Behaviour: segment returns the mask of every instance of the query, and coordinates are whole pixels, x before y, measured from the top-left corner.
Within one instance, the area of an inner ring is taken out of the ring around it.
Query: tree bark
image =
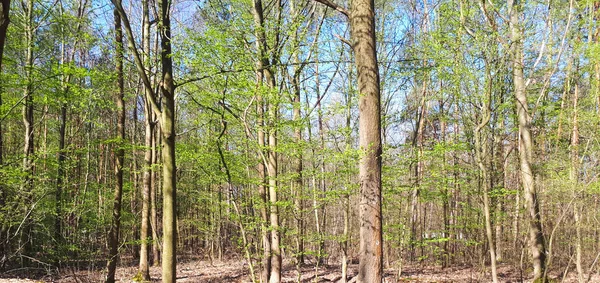
[[[523,38],[524,34],[520,24],[519,18],[522,14],[522,8],[519,0],[509,0],[509,6],[512,7],[510,16],[511,46],[514,90],[515,94],[516,112],[518,120],[519,140],[519,154],[521,177],[521,181],[524,191],[524,195],[529,227],[529,246],[532,257],[533,265],[533,282],[545,282],[546,256],[546,246],[541,223],[541,218],[538,199],[534,180],[534,173],[532,169],[533,157],[533,137],[531,131],[531,117],[528,108],[527,94],[525,88],[523,66]]]
[[[151,236],[150,229],[150,196],[152,184],[152,152],[154,126],[153,121],[153,112],[148,98],[151,94],[151,89],[144,85],[144,99],[145,103],[144,107],[145,125],[145,140],[143,181],[142,200],[142,214],[140,232],[140,251],[139,274],[143,280],[150,281],[149,268],[149,248]],[[148,0],[142,1],[143,33],[142,43],[145,56],[144,61],[148,69],[150,55],[150,33],[149,10]]]
[[[355,61],[357,72],[359,99],[359,146],[363,153],[359,164],[360,178],[360,202],[359,206],[360,224],[360,256],[358,282],[381,282],[383,274],[383,244],[382,231],[381,156],[382,152],[381,135],[381,124],[380,81],[376,49],[375,26],[375,9],[373,0],[356,0],[351,3],[350,22],[353,48],[355,53]]]
[[[113,201],[113,206],[111,226],[109,232],[109,257],[107,265],[108,273],[105,283],[111,283],[115,282],[115,275],[118,257],[119,239],[121,215],[123,184],[124,148],[123,150],[125,136],[125,116],[124,93],[123,63],[124,59],[123,44],[123,36],[121,22],[121,18],[116,8],[114,13],[116,56],[117,88],[116,98],[115,96],[117,111],[117,142],[115,145],[115,160],[114,167],[116,180]]]
[[[269,68],[269,61],[267,53],[267,44],[265,30],[263,5],[261,0],[254,0],[253,12],[255,28],[255,34],[257,38],[256,45],[258,58],[256,63],[257,71],[257,112],[259,128],[258,131],[258,141],[259,147],[262,152],[260,154],[263,160],[259,163],[258,168],[260,181],[259,188],[259,194],[263,204],[261,208],[261,216],[265,224],[261,227],[261,231],[263,240],[263,269],[261,273],[261,281],[265,282],[274,280],[277,281],[277,266],[272,265],[279,263],[273,259],[275,251],[273,249],[274,245],[273,240],[274,232],[273,222],[278,220],[276,216],[273,212],[272,200],[276,198],[276,194],[271,194],[276,188],[271,189],[272,183],[271,179],[273,169],[277,170],[271,159],[277,157],[268,150],[264,150],[267,145],[267,138],[269,150],[271,146],[271,133],[269,129],[269,136],[265,136],[265,100],[263,93],[262,86],[265,80],[269,88],[274,85],[273,78]],[[267,195],[267,173],[269,177],[268,180],[269,193]],[[268,107],[270,112],[273,107]]]
[[[163,174],[163,238],[162,261],[162,281],[165,283],[172,283],[176,281],[176,226],[176,174],[175,141],[176,137],[175,130],[175,95],[174,97],[175,86],[173,80],[172,59],[170,13],[170,1],[166,0],[159,0],[160,13],[161,43],[161,48],[162,82],[160,86],[164,103],[161,115],[162,148]]]

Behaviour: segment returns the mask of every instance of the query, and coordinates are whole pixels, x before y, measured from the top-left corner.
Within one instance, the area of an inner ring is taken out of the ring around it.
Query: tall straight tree
[[[144,85],[144,92],[145,140],[145,147],[143,177],[142,204],[142,213],[140,237],[141,238],[139,272],[143,280],[150,280],[149,269],[149,255],[150,223],[151,214],[150,196],[152,184],[152,156],[153,150],[152,146],[154,127],[153,119],[154,115],[148,98],[151,94],[152,90]],[[149,5],[148,0],[143,0],[142,5],[143,39],[142,43],[145,56],[144,61],[147,70],[151,69],[149,65],[150,59],[150,32]]]
[[[136,47],[136,43],[129,20],[119,0],[111,0],[122,19],[129,45],[133,55],[137,70],[145,87],[151,92],[148,98],[153,111],[159,118],[161,133],[163,183],[162,187],[163,195],[163,238],[162,261],[162,282],[169,283],[175,282],[176,277],[176,181],[175,140],[176,136],[175,129],[175,103],[172,58],[170,12],[171,1],[166,0],[159,1],[159,18],[158,23],[160,30],[160,44],[161,48],[160,57],[162,68],[160,79],[160,88],[163,104],[159,105],[157,92],[153,91],[148,72],[144,66],[140,53]]]
[[[360,188],[360,201],[359,208],[360,226],[359,269],[358,282],[382,282],[383,271],[382,203],[381,160],[382,149],[381,132],[381,123],[380,80],[376,51],[375,18],[374,0],[352,0],[350,13],[344,8],[328,0],[314,0],[328,6],[340,12],[349,18],[351,31],[351,46],[354,52],[357,72],[359,99],[359,145],[362,152],[359,166]]]
[[[171,1],[167,0],[158,0],[160,9],[159,22],[161,42],[161,52],[160,57],[162,68],[160,90],[164,99],[164,106],[161,112],[160,127],[162,136],[163,186],[163,241],[162,268],[163,282],[175,282],[176,278],[176,182],[175,140],[176,138],[175,127],[175,87],[173,79],[172,60],[170,13],[170,7]]]
[[[513,79],[517,117],[518,121],[519,143],[519,155],[521,178],[521,182],[523,187],[529,227],[529,247],[533,260],[533,282],[545,282],[546,256],[546,247],[542,229],[541,217],[534,176],[532,168],[533,156],[533,136],[531,130],[531,116],[529,112],[523,67],[524,63],[523,48],[523,41],[524,33],[521,26],[522,6],[520,0],[509,0],[510,16],[511,49],[513,73]]]
[[[115,151],[115,158],[114,167],[116,179],[113,200],[112,222],[109,233],[109,257],[107,267],[108,271],[106,283],[111,283],[115,282],[115,274],[118,257],[119,237],[121,217],[121,207],[123,187],[123,181],[124,151],[123,146],[125,138],[125,117],[124,94],[123,61],[124,57],[123,46],[123,37],[121,19],[116,7],[114,11],[116,59],[117,87],[117,91],[115,96],[115,100],[117,108],[117,141]]]

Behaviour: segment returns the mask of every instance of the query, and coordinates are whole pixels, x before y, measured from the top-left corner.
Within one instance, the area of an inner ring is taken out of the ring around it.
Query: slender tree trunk
[[[150,222],[151,194],[153,184],[152,173],[153,137],[154,127],[152,119],[152,110],[148,108],[150,103],[146,102],[145,111],[145,143],[144,166],[143,182],[142,201],[142,213],[140,237],[141,242],[140,247],[140,253],[139,274],[142,276],[143,280],[150,280],[149,269],[149,251],[150,239],[152,239]]]
[[[347,283],[350,236],[350,197],[351,193],[347,185],[345,186],[343,200],[343,211],[344,223],[342,243],[342,260],[341,269],[342,276],[341,283]],[[352,147],[352,129],[351,125],[352,105],[352,99],[351,95],[354,91],[352,83],[353,79],[353,69],[349,68],[348,82],[350,82],[346,97],[345,129],[346,133],[345,139],[346,143],[346,152],[350,151]],[[351,167],[350,162],[347,158],[344,165],[346,169]],[[349,185],[351,181],[349,177],[347,181]]]
[[[442,195],[443,201],[442,207],[443,229],[443,233],[442,237],[449,239],[450,223],[449,214],[450,200],[449,187],[447,175],[447,154],[448,153],[444,152],[442,158],[442,176],[444,176],[445,180],[443,183]],[[439,104],[440,110],[442,117],[440,122],[441,140],[442,144],[446,147],[447,139],[446,135],[447,129],[446,116],[443,99],[440,99]],[[449,240],[445,240],[443,244],[443,252],[442,267],[444,268],[449,266]],[[444,89],[441,81],[440,83],[440,89]]]
[[[59,247],[62,242],[62,197],[63,191],[64,173],[64,163],[66,158],[65,149],[66,120],[67,118],[67,106],[63,103],[61,106],[60,120],[59,133],[59,147],[57,155],[58,167],[57,171],[56,190],[55,195],[56,203],[55,234],[55,241],[58,243]],[[63,87],[63,91],[67,91],[67,87]]]
[[[118,142],[115,146],[115,160],[114,167],[116,180],[113,201],[112,221],[109,233],[109,257],[107,265],[108,272],[107,277],[105,282],[110,283],[115,282],[115,275],[118,258],[119,239],[121,215],[123,184],[124,151],[123,147],[125,138],[125,116],[124,93],[123,62],[124,58],[123,45],[123,36],[121,22],[121,18],[116,8],[114,12],[115,29],[116,61],[117,83],[116,103],[117,111],[117,138]]]
[[[158,208],[157,210],[158,203],[156,198],[158,194],[160,184],[157,170],[150,168],[151,179],[150,183],[151,183],[149,195],[150,209],[151,213],[150,215],[152,238],[152,262],[153,266],[159,266],[160,262],[160,243],[158,235],[159,235]],[[160,152],[158,145],[161,144],[160,126],[154,122],[154,128],[152,132],[153,140],[152,138],[151,154],[152,158],[151,167],[159,163]],[[156,115],[150,115],[153,117],[152,121],[156,121]]]
[[[491,116],[492,86],[489,65],[486,68],[486,78],[488,82],[487,91],[483,107],[481,109],[481,120],[478,124],[474,132],[476,158],[478,166],[480,170],[481,178],[481,184],[483,191],[483,206],[486,236],[488,243],[490,258],[492,278],[494,283],[498,282],[496,263],[496,251],[493,231],[492,229],[489,192],[491,183],[490,174],[488,169],[490,164],[488,150],[489,146],[487,137],[484,131],[489,123]]]
[[[428,108],[427,97],[427,80],[424,80],[422,86],[422,93],[417,122],[417,129],[413,141],[413,146],[417,152],[416,153],[416,162],[414,170],[414,187],[411,193],[410,224],[410,253],[411,261],[414,261],[416,254],[415,248],[417,243],[417,238],[422,239],[418,234],[417,228],[419,216],[419,198],[421,182],[423,171],[423,147],[425,124]]]
[[[152,149],[154,127],[153,120],[153,113],[150,102],[151,89],[144,85],[144,98],[145,104],[144,108],[145,126],[145,145],[142,199],[142,211],[140,233],[140,251],[139,274],[143,280],[150,280],[149,269],[149,246],[151,237],[150,230],[150,196],[152,184],[152,157],[153,147]],[[144,63],[148,68],[150,56],[150,33],[149,10],[148,0],[142,1],[143,13],[142,11],[143,23],[143,41],[142,43],[145,56]]]
[[[578,189],[579,153],[579,139],[578,116],[578,106],[579,86],[579,82],[575,81],[574,84],[574,90],[572,103],[573,107],[571,146],[571,162],[570,179],[572,187],[574,200],[573,205],[573,210],[574,222],[576,233],[575,245],[576,255],[575,261],[578,278],[579,283],[585,282],[582,260],[582,242],[579,200],[580,200]],[[577,70],[573,80],[576,80],[578,76],[577,77]]]
[[[29,0],[24,6],[25,18],[25,87],[23,93],[23,102],[22,115],[24,126],[24,149],[23,166],[24,180],[22,186],[22,193],[25,197],[26,203],[32,199],[34,184],[33,180],[34,168],[34,116],[33,93],[33,65],[34,61],[33,52],[34,45],[33,8],[33,0]],[[33,228],[30,219],[25,219],[26,223],[21,233],[20,244],[24,246],[25,253],[30,253],[32,248],[30,236]]]
[[[531,131],[531,117],[528,108],[527,94],[525,88],[523,68],[523,31],[521,27],[521,22],[519,18],[522,14],[522,8],[519,0],[509,0],[509,3],[512,8],[510,16],[511,45],[513,72],[513,78],[519,134],[519,152],[521,180],[524,191],[525,204],[527,209],[527,214],[529,225],[529,246],[533,262],[533,281],[538,280],[542,282],[547,281],[544,277],[546,266],[546,246],[541,223],[541,218],[539,206],[532,167],[533,157],[533,137]]]
[[[316,72],[315,79],[316,77],[317,107],[317,120],[319,132],[319,148],[321,157],[318,165],[321,175],[319,179],[319,188],[322,200],[324,200],[326,191],[325,176],[325,160],[324,156],[325,152],[325,142],[323,120],[323,113],[321,104],[322,96],[320,89],[319,68],[318,58],[315,67]],[[321,223],[317,224],[318,242],[319,242],[318,253],[318,259],[319,265],[325,264],[324,263],[326,251],[325,250],[325,239],[326,215],[326,205],[323,203],[319,206],[321,211]],[[317,206],[315,208],[316,221],[319,221]],[[315,185],[315,191],[317,191],[317,187]],[[319,192],[315,195],[318,196]]]
[[[293,119],[295,123],[294,134],[294,139],[297,147],[295,151],[295,159],[294,170],[295,174],[293,182],[294,188],[296,192],[295,201],[296,213],[298,214],[296,219],[298,232],[297,241],[297,261],[300,265],[304,263],[304,220],[303,193],[304,189],[303,184],[303,149],[301,145],[303,140],[302,137],[301,104],[300,79],[300,72],[295,72],[293,79],[294,94],[293,103]]]
[[[281,281],[282,258],[280,244],[279,221],[279,215],[277,189],[277,172],[278,168],[277,159],[277,135],[278,103],[274,101],[269,104],[268,110],[269,122],[268,130],[269,134],[268,141],[269,139],[268,148],[269,146],[268,158],[267,171],[269,176],[268,180],[269,190],[270,219],[271,233],[271,272],[269,282],[272,283],[277,283]],[[272,74],[267,70],[267,80],[272,82],[269,88],[274,89],[274,79]],[[273,96],[271,100],[277,100]]]
[[[381,157],[382,152],[381,135],[381,120],[380,81],[376,50],[375,27],[375,9],[373,0],[356,0],[351,2],[350,22],[353,46],[355,54],[355,61],[357,72],[359,99],[359,145],[363,153],[359,164],[360,178],[360,202],[359,206],[360,224],[360,246],[359,250],[360,256],[358,281],[365,283],[381,282],[383,274],[383,247],[382,228]]]

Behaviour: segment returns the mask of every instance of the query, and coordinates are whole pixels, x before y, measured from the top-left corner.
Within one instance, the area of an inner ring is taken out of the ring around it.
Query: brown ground
[[[402,275],[398,277],[398,270],[386,269],[384,282],[415,282],[490,282],[489,270],[485,273],[478,268],[470,267],[454,267],[443,269],[439,267],[414,266],[403,266]],[[195,260],[178,264],[177,282],[230,282],[234,283],[251,281],[248,275],[248,266],[242,261],[211,262]],[[74,283],[102,282],[104,273],[100,271],[82,271],[66,270],[58,277],[47,277],[35,280],[31,279],[0,279],[0,283],[36,283],[41,282]],[[300,282],[338,282],[341,277],[341,272],[339,266],[320,267],[317,271],[314,266],[302,266],[300,270]],[[501,264],[499,270],[500,282],[529,282],[526,277],[522,281],[519,270]],[[117,272],[117,282],[131,282],[137,271],[135,266],[129,267],[120,267]],[[298,282],[298,271],[294,265],[286,265],[282,277],[282,282]],[[576,275],[571,271],[567,276],[566,280],[562,281],[562,275],[552,274],[550,278],[556,278],[556,282],[576,282]],[[356,282],[357,264],[350,264],[349,269],[349,282]],[[151,267],[152,282],[160,282],[160,267]],[[600,282],[600,276],[597,274],[592,277],[590,282]],[[21,273],[22,278],[27,274]]]

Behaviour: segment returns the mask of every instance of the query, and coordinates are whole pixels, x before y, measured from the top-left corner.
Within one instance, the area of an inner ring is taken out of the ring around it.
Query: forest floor
[[[398,271],[393,269],[386,269],[384,283],[400,282],[491,282],[489,270],[482,272],[480,268],[459,266],[447,268],[413,265],[403,267],[401,276],[398,276]],[[196,260],[178,263],[177,282],[229,282],[233,283],[244,282],[250,282],[248,267],[244,261],[235,261],[213,262]],[[32,279],[27,279],[26,274],[14,274],[15,278],[7,278],[7,274],[0,275],[0,283],[38,283],[42,282],[73,283],[103,282],[104,270],[82,270],[76,271],[71,269],[62,271],[59,275],[49,276]],[[317,271],[313,265],[300,267],[300,282],[314,282],[318,275],[318,282],[339,282],[341,275],[339,265],[332,265],[320,267]],[[500,282],[530,282],[527,276],[521,277],[519,270],[506,265],[500,265],[498,269]],[[117,271],[117,282],[132,282],[137,272],[137,266],[119,267]],[[298,271],[295,265],[289,264],[284,266],[282,274],[282,281],[287,283],[298,282]],[[551,274],[550,278],[556,279],[552,282],[577,282],[575,272],[569,272],[563,281],[562,274]],[[358,271],[358,264],[349,264],[348,277],[350,283],[356,282]],[[151,267],[150,271],[153,282],[160,282],[160,267]],[[600,275],[595,274],[589,282],[600,282]]]

